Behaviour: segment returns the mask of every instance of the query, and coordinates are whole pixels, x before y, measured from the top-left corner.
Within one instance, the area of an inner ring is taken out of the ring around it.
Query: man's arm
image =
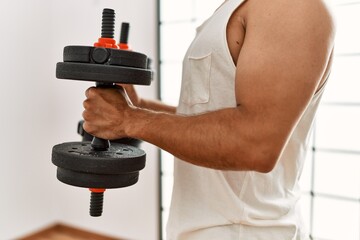
[[[248,14],[246,18],[246,32],[245,41],[238,58],[236,73],[236,99],[239,106],[194,116],[182,116],[151,111],[134,107],[123,101],[122,93],[117,91],[91,88],[87,91],[88,98],[84,103],[85,130],[99,137],[111,139],[126,136],[142,139],[153,144],[190,163],[209,168],[225,170],[252,170],[262,172],[271,171],[279,157],[293,129],[316,90],[323,76],[333,45],[333,27],[330,16],[321,3],[315,0],[295,1],[282,0],[266,1],[251,0],[248,5]],[[109,112],[105,116],[102,112]]]

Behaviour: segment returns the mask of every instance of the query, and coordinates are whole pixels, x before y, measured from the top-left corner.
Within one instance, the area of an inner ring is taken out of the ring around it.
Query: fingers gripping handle
[[[106,151],[110,146],[110,142],[109,140],[96,137],[93,137],[91,144],[92,148],[96,151]],[[105,88],[116,88],[116,86],[114,84],[110,83],[106,83],[96,82],[96,87]]]

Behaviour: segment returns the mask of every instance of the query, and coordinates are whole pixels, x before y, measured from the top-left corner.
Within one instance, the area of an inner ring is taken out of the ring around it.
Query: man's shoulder
[[[247,0],[246,3],[249,12],[249,16],[253,15],[260,16],[256,14],[262,13],[264,17],[274,16],[275,15],[279,17],[286,18],[290,17],[294,18],[299,17],[311,17],[311,19],[316,20],[319,18],[322,18],[327,15],[328,17],[332,18],[330,9],[328,5],[324,0],[264,0]]]
[[[301,26],[314,29],[314,34],[318,31],[327,31],[327,34],[333,35],[335,28],[334,18],[328,5],[324,0],[258,0],[247,0],[246,5],[246,22],[249,23],[255,22],[257,24],[248,24],[251,26],[268,26],[268,24],[260,24],[263,23],[271,23],[280,27],[290,27],[294,26],[294,30]]]

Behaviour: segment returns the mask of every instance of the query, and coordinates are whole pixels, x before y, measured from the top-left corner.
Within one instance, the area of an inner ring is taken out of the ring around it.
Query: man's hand
[[[84,102],[83,105],[85,109],[83,113],[84,123],[84,130],[97,137],[111,140],[126,137],[126,113],[134,107],[123,88],[98,88],[92,87],[87,89],[85,94],[87,98]]]

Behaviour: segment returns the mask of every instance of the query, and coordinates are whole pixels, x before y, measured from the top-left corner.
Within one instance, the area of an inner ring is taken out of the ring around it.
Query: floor
[[[92,232],[87,231],[77,228],[69,226],[62,224],[56,224],[54,225],[49,227],[41,231],[25,237],[17,239],[18,240],[122,240],[120,239],[102,235]]]

